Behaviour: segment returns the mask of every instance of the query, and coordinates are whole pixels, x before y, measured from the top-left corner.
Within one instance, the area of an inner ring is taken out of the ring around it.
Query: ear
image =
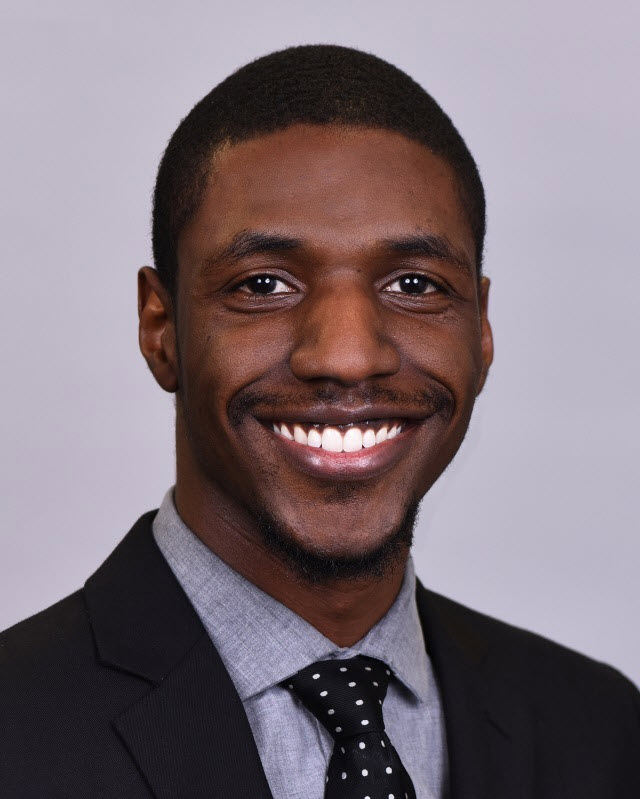
[[[491,328],[488,317],[488,305],[490,282],[488,277],[482,277],[480,283],[479,294],[481,333],[481,348],[482,368],[480,378],[478,385],[477,394],[481,392],[485,384],[489,369],[493,361],[494,353],[493,337]]]
[[[178,390],[178,366],[175,321],[171,297],[161,282],[156,270],[146,265],[138,271],[138,295],[139,341],[140,350],[157,382],[165,391],[173,393]]]

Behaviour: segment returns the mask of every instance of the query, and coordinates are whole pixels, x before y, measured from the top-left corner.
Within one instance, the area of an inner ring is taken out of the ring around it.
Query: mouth
[[[416,441],[416,436],[423,427],[427,426],[428,418],[409,418],[375,413],[375,418],[366,419],[362,413],[352,420],[333,416],[322,421],[316,420],[308,414],[305,419],[286,418],[254,419],[257,427],[254,432],[263,431],[252,439],[254,446],[260,439],[267,452],[276,453],[290,465],[316,479],[334,481],[366,481],[379,478],[408,456]]]
[[[271,428],[276,435],[284,439],[308,448],[321,450],[332,453],[357,453],[363,450],[372,450],[418,424],[413,420],[398,418],[364,420],[356,423],[330,424],[287,421],[283,420],[270,422]]]

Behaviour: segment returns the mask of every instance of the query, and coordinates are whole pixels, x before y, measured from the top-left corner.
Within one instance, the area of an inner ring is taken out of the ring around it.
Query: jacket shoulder
[[[587,656],[538,634],[494,618],[419,586],[418,600],[423,618],[434,629],[446,629],[450,640],[468,652],[474,650],[478,669],[502,696],[518,697],[528,707],[540,729],[574,731],[581,726],[584,735],[597,730],[599,735],[618,740],[623,749],[632,744],[640,752],[640,693],[634,683],[614,667]],[[426,630],[427,646],[429,650],[429,636]]]
[[[69,662],[70,657],[76,657],[84,650],[88,655],[93,653],[90,626],[87,611],[81,591],[79,590],[60,601],[0,633],[0,685],[7,680],[15,679],[21,682],[33,674],[33,670],[49,669],[57,661]]]
[[[79,590],[50,607],[0,633],[0,795],[9,797],[46,796],[54,798],[80,795],[103,799],[148,796],[137,768],[122,746],[112,726],[112,719],[148,692],[148,682],[103,666],[98,657],[83,590]]]
[[[634,684],[616,668],[590,657],[541,635],[470,608],[456,601],[429,590],[419,584],[418,595],[422,607],[429,607],[429,612],[443,620],[456,639],[471,643],[477,648],[485,648],[493,661],[497,659],[503,662],[506,668],[516,669],[519,675],[527,675],[532,679],[539,679],[547,685],[550,679],[554,682],[594,681],[615,690],[640,698],[640,694]]]
[[[536,784],[535,796],[614,796],[623,798],[640,796],[640,694],[632,682],[615,669],[540,635],[499,620],[418,586],[417,599],[427,647],[444,696],[455,709],[461,707],[461,697],[475,696],[488,719],[504,740],[518,741],[524,767]],[[464,726],[467,706],[458,716],[459,725]]]

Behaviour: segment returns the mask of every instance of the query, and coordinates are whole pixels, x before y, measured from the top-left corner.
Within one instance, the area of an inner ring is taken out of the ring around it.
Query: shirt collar
[[[318,660],[351,657],[360,654],[384,660],[393,670],[395,675],[418,700],[426,701],[432,683],[430,669],[416,603],[414,567],[409,557],[400,592],[388,612],[359,642],[348,648],[340,648],[291,610],[261,590],[222,561],[188,528],[177,513],[170,488],[153,522],[153,533],[157,544],[195,609],[218,651],[243,701],[279,683],[292,674]]]

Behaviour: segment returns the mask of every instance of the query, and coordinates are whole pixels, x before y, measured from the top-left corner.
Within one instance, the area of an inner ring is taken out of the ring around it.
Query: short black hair
[[[177,242],[182,229],[197,211],[205,189],[214,151],[224,143],[234,143],[301,123],[320,125],[346,125],[395,131],[423,144],[452,167],[458,179],[458,189],[474,235],[477,271],[480,275],[486,224],[484,191],[476,164],[464,141],[448,116],[428,93],[403,71],[378,57],[355,49],[332,45],[304,45],[288,48],[259,58],[237,70],[197,103],[177,128],[170,140],[159,165],[154,195],[152,233],[154,262],[162,282],[173,296],[177,286]]]

